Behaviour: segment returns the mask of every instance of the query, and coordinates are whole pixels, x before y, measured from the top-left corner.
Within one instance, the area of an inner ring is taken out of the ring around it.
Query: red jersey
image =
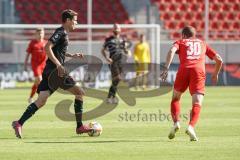
[[[216,52],[207,45],[206,42],[203,41],[198,39],[183,39],[176,41],[174,44],[174,46],[178,48],[177,53],[179,55],[180,63],[180,68],[202,68],[204,71],[205,69],[205,61],[206,55],[211,59],[213,59],[216,54]]]
[[[28,46],[27,51],[27,53],[31,54],[31,62],[32,66],[34,66],[45,65],[46,59],[47,58],[46,53],[44,48],[47,42],[46,40],[40,41],[35,40],[31,40],[31,41]]]

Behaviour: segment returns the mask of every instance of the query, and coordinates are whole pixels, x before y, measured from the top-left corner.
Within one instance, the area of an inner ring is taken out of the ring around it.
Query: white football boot
[[[119,102],[119,101],[117,97],[113,97],[112,100],[112,104],[118,104]]]
[[[188,128],[187,128],[185,133],[188,135],[189,135],[190,139],[190,141],[198,141],[198,139],[195,132],[193,127],[190,125],[189,124]]]
[[[112,96],[111,98],[107,98],[107,103],[109,104],[113,104],[113,101]]]
[[[180,127],[180,123],[179,122],[175,122],[177,123],[174,123],[174,125],[170,131],[169,135],[168,136],[169,139],[171,139],[175,138],[176,133],[179,131]]]

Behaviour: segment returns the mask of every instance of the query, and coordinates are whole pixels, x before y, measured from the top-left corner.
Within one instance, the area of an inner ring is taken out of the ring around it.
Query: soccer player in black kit
[[[25,121],[29,119],[38,109],[44,106],[48,98],[53,92],[59,88],[66,90],[75,96],[75,100],[74,107],[77,125],[76,129],[76,133],[79,134],[86,133],[92,131],[88,126],[82,124],[83,100],[83,95],[84,93],[79,86],[77,86],[75,82],[68,74],[64,66],[65,57],[78,58],[83,58],[83,54],[79,53],[71,54],[67,53],[68,44],[69,42],[68,37],[68,33],[74,30],[77,23],[77,14],[75,11],[67,9],[62,12],[62,26],[56,29],[53,35],[51,36],[46,45],[45,48],[48,58],[47,62],[42,75],[43,78],[38,87],[38,97],[36,101],[28,106],[26,110],[18,121],[13,121],[12,126],[15,131],[15,136],[22,139],[22,127]],[[50,83],[49,79],[51,74],[55,74],[55,78],[57,86],[52,87],[49,83]]]
[[[111,87],[110,87],[107,99],[107,102],[111,104],[116,104],[118,103],[118,99],[116,97],[117,87],[121,79],[122,67],[122,59],[124,54],[126,54],[131,57],[131,53],[129,49],[128,50],[130,44],[120,35],[121,31],[119,24],[114,24],[113,27],[113,35],[107,38],[106,39],[103,46],[102,53],[102,54],[109,64],[110,70],[111,70],[112,82]],[[107,51],[109,52],[109,56],[107,56]]]

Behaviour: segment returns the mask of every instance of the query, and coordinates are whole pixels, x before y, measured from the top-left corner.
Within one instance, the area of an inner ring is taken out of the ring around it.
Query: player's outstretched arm
[[[166,79],[168,74],[168,70],[173,59],[175,52],[176,54],[177,48],[178,47],[172,46],[169,51],[166,58],[166,62],[162,71],[160,75],[160,77],[164,82]]]
[[[174,46],[172,46],[169,51],[166,58],[165,68],[169,69],[170,65],[172,62],[174,56],[177,50],[178,49]]]
[[[217,84],[218,80],[218,75],[221,69],[223,61],[220,55],[216,54],[213,58],[213,59],[215,62],[215,68],[211,78],[212,82],[214,85]]]

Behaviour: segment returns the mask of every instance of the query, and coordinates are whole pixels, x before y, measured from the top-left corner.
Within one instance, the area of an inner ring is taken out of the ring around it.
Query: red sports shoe
[[[86,125],[82,125],[82,126],[76,129],[76,133],[79,134],[91,132],[93,129]]]
[[[13,121],[12,124],[12,126],[15,132],[16,137],[20,139],[22,138],[22,125],[18,123],[20,122],[17,121]]]

